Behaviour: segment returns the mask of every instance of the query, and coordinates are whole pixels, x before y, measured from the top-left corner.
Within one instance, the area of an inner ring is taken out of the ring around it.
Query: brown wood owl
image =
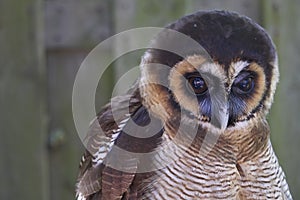
[[[270,140],[270,130],[266,118],[272,103],[279,75],[276,50],[268,34],[257,24],[250,19],[233,12],[223,11],[201,11],[182,18],[166,27],[165,31],[158,34],[142,58],[141,65],[141,77],[126,95],[114,97],[102,110],[91,124],[87,137],[87,150],[82,158],[76,191],[78,200],[156,199],[265,199],[292,199],[284,174],[274,153]]]

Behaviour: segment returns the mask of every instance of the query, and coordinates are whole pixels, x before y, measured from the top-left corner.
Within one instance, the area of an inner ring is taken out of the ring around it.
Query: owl
[[[270,130],[266,118],[271,106],[279,75],[276,50],[271,39],[264,29],[250,19],[237,13],[228,11],[212,10],[214,11],[200,11],[184,17],[169,25],[155,37],[142,57],[140,66],[141,76],[126,94],[115,97],[105,106],[91,123],[86,137],[87,149],[80,162],[80,170],[76,187],[76,199],[81,200],[98,200],[153,199],[157,200],[172,199],[292,199],[284,173],[278,162],[270,141]]]

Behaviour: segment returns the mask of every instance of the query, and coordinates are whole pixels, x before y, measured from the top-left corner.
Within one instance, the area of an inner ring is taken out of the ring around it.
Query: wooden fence
[[[300,199],[300,158],[299,154],[300,132],[300,108],[299,104],[300,96],[299,56],[300,50],[300,23],[300,0],[242,0],[238,1],[234,0],[117,0],[75,0],[0,0],[0,129],[1,133],[0,144],[0,199],[61,200],[74,199],[74,188],[80,156],[83,151],[83,147],[75,130],[72,115],[72,89],[75,76],[78,69],[85,56],[100,42],[114,34],[131,28],[149,26],[156,26],[161,27],[185,14],[202,9],[223,9],[234,10],[253,18],[265,27],[272,36],[278,48],[280,63],[281,79],[269,120],[271,124],[273,144],[280,161],[286,173],[289,184],[295,199]],[[139,63],[140,52],[120,59],[106,73],[105,78],[101,80],[105,87],[100,87],[101,93],[96,96],[98,110],[110,97],[114,82],[124,72]],[[127,48],[135,38],[128,38],[127,42],[121,40],[117,47]],[[104,59],[109,55],[113,55],[117,49],[108,48],[100,55]]]

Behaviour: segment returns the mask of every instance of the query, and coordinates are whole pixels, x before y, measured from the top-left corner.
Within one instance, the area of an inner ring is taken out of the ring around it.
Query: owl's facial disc
[[[200,56],[192,56],[178,63],[171,71],[169,79],[170,83],[170,87],[176,101],[184,112],[186,111],[197,118],[202,122],[209,123],[220,129],[224,130],[227,126],[229,113],[228,112],[228,105],[227,96],[224,85],[226,79],[223,72],[219,69],[217,65],[208,61]]]
[[[230,66],[226,67],[220,65],[216,63],[208,62],[203,58],[195,56],[191,56],[177,64],[172,70],[169,78],[171,90],[174,95],[175,101],[180,105],[181,109],[186,111],[197,117],[200,121],[211,124],[220,129],[224,129],[237,123],[251,118],[255,113],[260,111],[263,104],[263,99],[266,88],[264,69],[254,62],[250,63],[245,61],[241,61],[233,62]]]

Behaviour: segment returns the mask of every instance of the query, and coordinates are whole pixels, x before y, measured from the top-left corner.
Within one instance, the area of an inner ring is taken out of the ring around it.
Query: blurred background
[[[74,199],[74,187],[76,179],[79,161],[84,148],[75,129],[72,116],[72,89],[76,73],[82,61],[95,46],[105,39],[119,32],[138,27],[151,26],[162,27],[184,15],[198,10],[209,9],[222,9],[233,10],[251,17],[268,30],[277,46],[278,50],[281,76],[280,82],[269,118],[272,131],[271,138],[280,163],[284,169],[294,199],[300,199],[300,108],[299,104],[300,96],[299,54],[300,50],[300,0],[238,0],[163,0],[21,0],[0,0],[0,157],[0,199],[61,200]],[[114,83],[122,73],[138,64],[142,51],[131,53],[115,62],[106,71],[98,86],[99,90],[96,96],[97,110],[110,98]],[[109,46],[98,56],[104,59],[112,55],[120,48],[125,48],[134,43],[134,38],[129,38],[125,41],[121,41],[115,46]]]

